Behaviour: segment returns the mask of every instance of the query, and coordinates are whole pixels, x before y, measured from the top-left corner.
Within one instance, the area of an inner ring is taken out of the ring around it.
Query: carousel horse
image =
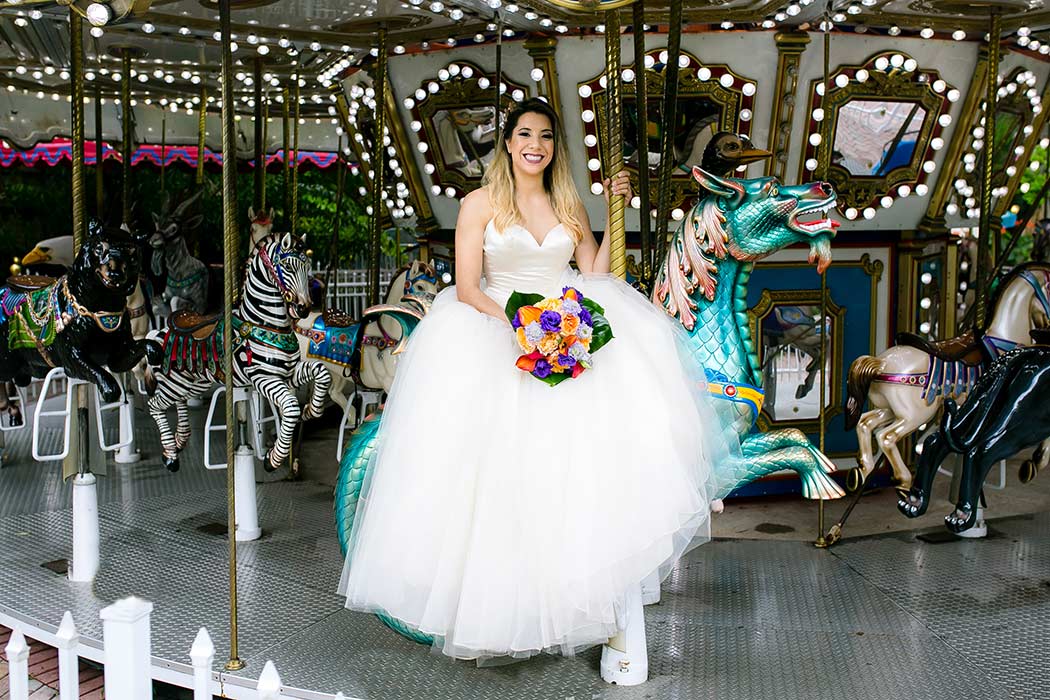
[[[417,260],[396,272],[387,289],[384,303],[366,310],[358,322],[338,309],[329,307],[322,312],[313,312],[295,326],[302,356],[325,363],[332,375],[330,398],[345,411],[355,392],[355,385],[378,391],[389,391],[396,368],[398,347],[407,335],[404,330],[407,323],[411,329],[426,314],[439,288],[439,281],[432,265]]]
[[[974,527],[984,481],[993,465],[1050,437],[1050,402],[1046,398],[1050,390],[1050,334],[1044,331],[1043,337],[1037,337],[1038,331],[1032,331],[1037,345],[1015,348],[998,357],[972,388],[960,407],[950,397],[944,400],[945,411],[938,430],[925,439],[914,481],[909,490],[899,489],[898,509],[907,517],[914,518],[925,514],[929,503],[931,487],[939,466],[950,452],[962,455],[962,470],[956,507],[945,519],[946,527],[956,534]]]
[[[122,229],[105,229],[95,221],[89,223],[87,239],[66,274],[57,280],[31,276],[14,277],[0,291],[0,383],[12,379],[17,386],[27,386],[33,377],[42,378],[54,367],[63,367],[68,376],[95,384],[104,403],[116,401],[121,396],[121,386],[112,374],[128,371],[145,356],[160,361],[159,347],[146,340],[133,338],[126,299],[137,285],[140,267],[139,240]]]
[[[253,207],[249,207],[248,213],[250,224],[249,240],[252,250],[261,242],[270,236],[272,232],[273,224],[274,209],[262,210],[256,213]]]
[[[923,425],[933,421],[946,398],[963,399],[989,361],[1018,346],[1028,344],[1030,330],[1050,326],[1050,263],[1027,263],[1012,270],[1003,280],[989,306],[992,310],[991,321],[978,339],[972,331],[953,339],[931,342],[911,333],[899,333],[895,344],[877,356],[860,356],[851,364],[847,382],[846,430],[856,429],[859,447],[860,476],[855,480],[859,485],[874,469],[878,450],[886,456],[896,479],[905,490],[912,484],[912,476],[898,448],[899,441]],[[1040,468],[1050,457],[1050,450],[1042,449],[1035,455]],[[870,402],[871,410],[861,413],[865,398]],[[1029,471],[1036,467],[1028,463],[1023,470]]]
[[[302,361],[293,328],[294,320],[304,315],[309,307],[308,286],[309,260],[299,240],[286,233],[270,239],[255,249],[247,261],[245,279],[240,302],[234,310],[231,342],[234,383],[239,386],[251,385],[276,408],[281,420],[276,442],[268,454],[265,469],[275,471],[289,455],[295,430],[300,418],[307,419],[321,415],[331,380],[330,374],[320,363]],[[179,455],[190,435],[187,399],[200,396],[215,383],[225,381],[223,371],[223,335],[225,331],[223,315],[206,317],[183,310],[173,315],[169,326],[163,334],[163,354],[147,369],[148,408],[159,428],[165,466],[173,472],[179,469]],[[292,388],[312,383],[312,392],[308,407],[302,412]],[[173,405],[177,409],[177,428],[173,435],[165,412]]]
[[[161,212],[153,214],[156,231],[149,239],[149,244],[154,250],[151,263],[152,272],[156,275],[166,274],[165,286],[159,300],[170,308],[160,310],[157,316],[167,316],[181,309],[202,313],[207,303],[208,279],[207,266],[200,260],[192,256],[187,246],[185,232],[199,225],[203,215],[187,216],[187,211],[204,191],[199,191],[172,209],[170,198],[166,196],[162,204]]]
[[[796,242],[808,243],[819,271],[830,265],[830,241],[838,224],[825,217],[804,221],[835,206],[835,194],[827,182],[783,187],[773,178],[738,180],[718,177],[694,167],[693,176],[712,194],[701,199],[683,220],[672,239],[657,282],[653,301],[689,330],[689,349],[698,366],[706,369],[708,390],[716,398],[731,401],[732,426],[741,437],[741,455],[714,465],[712,499],[721,499],[738,487],[781,469],[794,469],[799,475],[804,497],[829,499],[845,495],[829,475],[835,465],[809,442],[799,429],[748,434],[762,408],[761,369],[752,343],[746,309],[747,283],[755,261]],[[379,413],[367,417],[353,434],[342,457],[336,487],[335,512],[340,544],[345,556],[351,536],[356,508],[371,457],[378,447]],[[420,643],[431,644],[430,636],[408,628],[395,619],[378,612],[379,620],[399,633]]]

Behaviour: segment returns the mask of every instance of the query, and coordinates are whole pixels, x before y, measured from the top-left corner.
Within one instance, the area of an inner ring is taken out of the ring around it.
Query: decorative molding
[[[774,155],[765,163],[765,174],[783,180],[786,175],[799,78],[799,72],[801,57],[811,40],[809,34],[802,32],[778,32],[774,37],[778,52],[778,62],[767,149]]]

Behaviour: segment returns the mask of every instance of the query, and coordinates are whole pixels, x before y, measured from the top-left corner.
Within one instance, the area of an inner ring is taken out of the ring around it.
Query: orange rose
[[[519,327],[516,331],[516,335],[520,348],[526,352],[531,352],[534,348],[528,341],[525,334],[524,329]]]
[[[538,350],[545,355],[550,355],[558,350],[560,343],[560,336],[555,333],[547,333],[536,346]]]
[[[571,314],[564,314],[562,317],[562,332],[570,335],[576,332],[580,322],[578,316]]]

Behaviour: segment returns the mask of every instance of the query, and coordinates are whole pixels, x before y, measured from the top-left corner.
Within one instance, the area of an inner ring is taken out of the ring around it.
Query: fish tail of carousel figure
[[[801,491],[804,498],[815,500],[830,500],[840,498],[845,495],[843,490],[829,475],[837,470],[835,464],[818,449],[811,444],[807,436],[796,428],[752,435],[741,442],[741,456],[723,460],[715,468],[713,479],[715,486],[714,498],[722,499],[738,488],[770,474],[784,470],[796,471],[801,483]]]

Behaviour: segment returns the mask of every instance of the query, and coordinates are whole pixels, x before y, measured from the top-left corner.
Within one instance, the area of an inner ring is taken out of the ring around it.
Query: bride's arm
[[[484,189],[478,189],[468,194],[462,201],[455,232],[455,257],[456,291],[458,300],[472,306],[480,312],[492,316],[510,325],[504,311],[499,304],[483,292],[480,287],[482,268],[485,227],[492,216],[492,211],[488,201],[488,196]]]

